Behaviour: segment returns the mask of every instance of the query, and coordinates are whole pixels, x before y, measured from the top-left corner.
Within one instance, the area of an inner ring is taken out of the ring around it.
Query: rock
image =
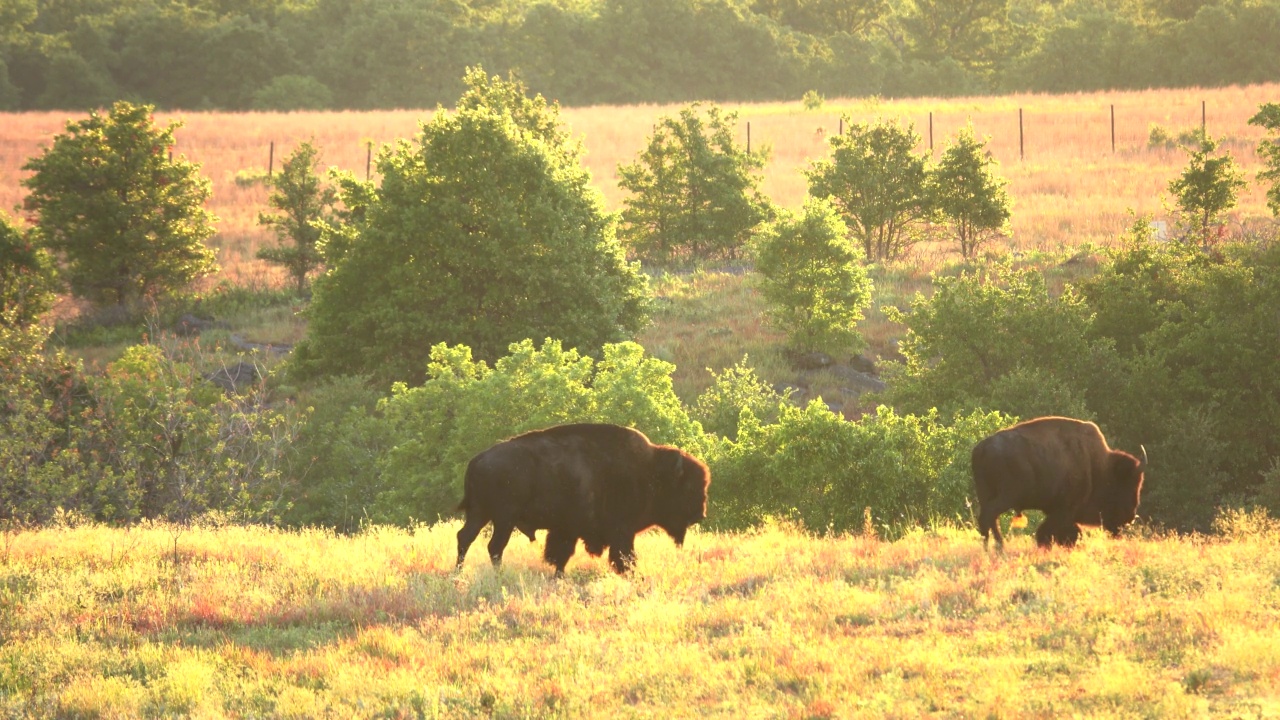
[[[206,330],[213,328],[215,324],[213,320],[208,320],[200,318],[190,313],[186,313],[181,316],[175,324],[173,330],[176,335],[181,336],[192,336],[197,335]]]
[[[849,366],[855,370],[869,375],[876,376],[879,374],[874,360],[858,354],[850,359]]]
[[[792,362],[798,368],[806,370],[813,370],[826,368],[830,366],[834,363],[833,359],[825,353],[815,351],[796,355]]]

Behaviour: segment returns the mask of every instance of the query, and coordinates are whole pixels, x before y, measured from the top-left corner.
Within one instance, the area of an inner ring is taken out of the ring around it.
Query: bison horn
[[[1147,454],[1144,446],[1140,444],[1140,449],[1142,454],[1140,466],[1140,469],[1145,470],[1147,466],[1148,460]]]

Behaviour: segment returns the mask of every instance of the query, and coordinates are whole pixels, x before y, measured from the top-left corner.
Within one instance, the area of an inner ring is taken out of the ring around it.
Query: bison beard
[[[561,575],[580,538],[590,554],[597,556],[609,547],[609,562],[621,574],[635,565],[634,535],[655,525],[664,529],[677,543],[682,545],[688,526],[705,518],[709,472],[703,463],[678,448],[652,444],[640,431],[608,424],[574,424],[527,433],[499,443],[475,456],[468,465],[460,510],[466,511],[466,522],[458,534],[458,567],[482,528],[492,521],[494,532],[487,548],[493,565],[499,565],[513,529],[518,529],[532,540],[537,529],[547,529],[544,557]]]
[[[979,504],[978,524],[986,545],[993,534],[1000,549],[1004,544],[997,518],[1007,510],[1038,509],[1046,515],[1036,532],[1037,543],[1044,548],[1056,544],[1072,547],[1080,536],[1080,526],[1102,526],[1114,536],[1136,516],[1146,465],[1145,448],[1141,460],[1127,453],[1110,449],[1098,427],[1091,422],[1059,417],[1044,417],[1020,423],[995,433],[977,443],[972,452],[972,471]]]

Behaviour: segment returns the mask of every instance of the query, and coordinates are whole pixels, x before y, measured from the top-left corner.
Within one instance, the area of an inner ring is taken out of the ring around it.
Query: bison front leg
[[[1036,535],[1037,543],[1041,548],[1049,548],[1055,543],[1065,547],[1073,547],[1078,540],[1080,533],[1078,526],[1069,518],[1065,520],[1060,516],[1054,515],[1047,515],[1045,519],[1037,529]]]
[[[568,561],[575,551],[578,538],[572,534],[556,530],[550,530],[546,537],[546,545],[544,549],[544,559],[556,568],[556,577],[562,577]]]
[[[609,560],[616,573],[623,574],[628,572],[635,566],[634,535],[629,535],[616,538],[610,545]]]

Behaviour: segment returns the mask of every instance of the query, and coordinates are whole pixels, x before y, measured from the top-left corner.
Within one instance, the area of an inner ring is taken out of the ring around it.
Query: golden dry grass
[[[1224,537],[1085,537],[1078,549],[1041,551],[1024,534],[1011,540],[1007,555],[987,554],[972,529],[917,531],[894,543],[857,535],[814,538],[777,525],[742,534],[693,532],[682,550],[652,531],[639,537],[637,570],[632,577],[615,577],[600,560],[576,555],[562,581],[537,557],[542,546],[515,538],[498,573],[475,551],[460,574],[452,574],[455,522],[408,531],[377,527],[355,537],[254,528],[66,527],[3,534],[0,550],[0,713],[14,717],[568,717],[883,718],[888,717],[1129,718],[1274,717],[1280,713],[1280,558],[1275,525],[1246,518]]]
[[[970,121],[980,135],[991,135],[990,149],[1009,181],[1014,204],[1012,244],[1019,248],[1056,249],[1085,242],[1108,243],[1130,223],[1129,210],[1160,215],[1167,200],[1166,185],[1186,164],[1182,151],[1146,148],[1152,122],[1174,133],[1199,126],[1203,100],[1209,135],[1228,138],[1226,146],[1253,179],[1259,163],[1254,150],[1262,131],[1246,123],[1261,103],[1280,101],[1280,83],[1227,88],[907,100],[831,99],[819,111],[805,111],[798,102],[724,106],[740,113],[740,138],[745,141],[748,122],[753,146],[769,145],[773,153],[762,184],[765,192],[782,206],[800,207],[807,187],[801,171],[827,152],[826,137],[838,131],[840,115],[860,121],[887,116],[914,123],[927,150],[929,112],[933,113],[934,155],[959,128]],[[258,246],[270,239],[256,223],[257,213],[265,209],[267,192],[262,186],[238,187],[233,180],[239,171],[267,168],[270,143],[275,142],[275,167],[301,141],[311,139],[322,151],[325,164],[364,174],[369,146],[412,136],[429,111],[382,112],[204,113],[157,114],[157,121],[183,120],[185,126],[178,131],[176,151],[200,163],[215,188],[210,208],[220,217],[217,245],[225,275],[233,279],[279,277],[252,258]],[[563,119],[588,150],[585,161],[610,207],[619,208],[624,194],[617,186],[616,165],[634,160],[659,117],[676,113],[682,105],[564,108]],[[78,115],[63,113],[0,114],[0,208],[8,210],[21,203],[21,166]],[[1236,217],[1265,215],[1264,190],[1253,183],[1242,197]],[[1019,156],[1018,109],[1023,113],[1025,158]],[[1116,152],[1111,152],[1110,107],[1116,112]],[[946,251],[926,248],[923,261],[931,265]]]

